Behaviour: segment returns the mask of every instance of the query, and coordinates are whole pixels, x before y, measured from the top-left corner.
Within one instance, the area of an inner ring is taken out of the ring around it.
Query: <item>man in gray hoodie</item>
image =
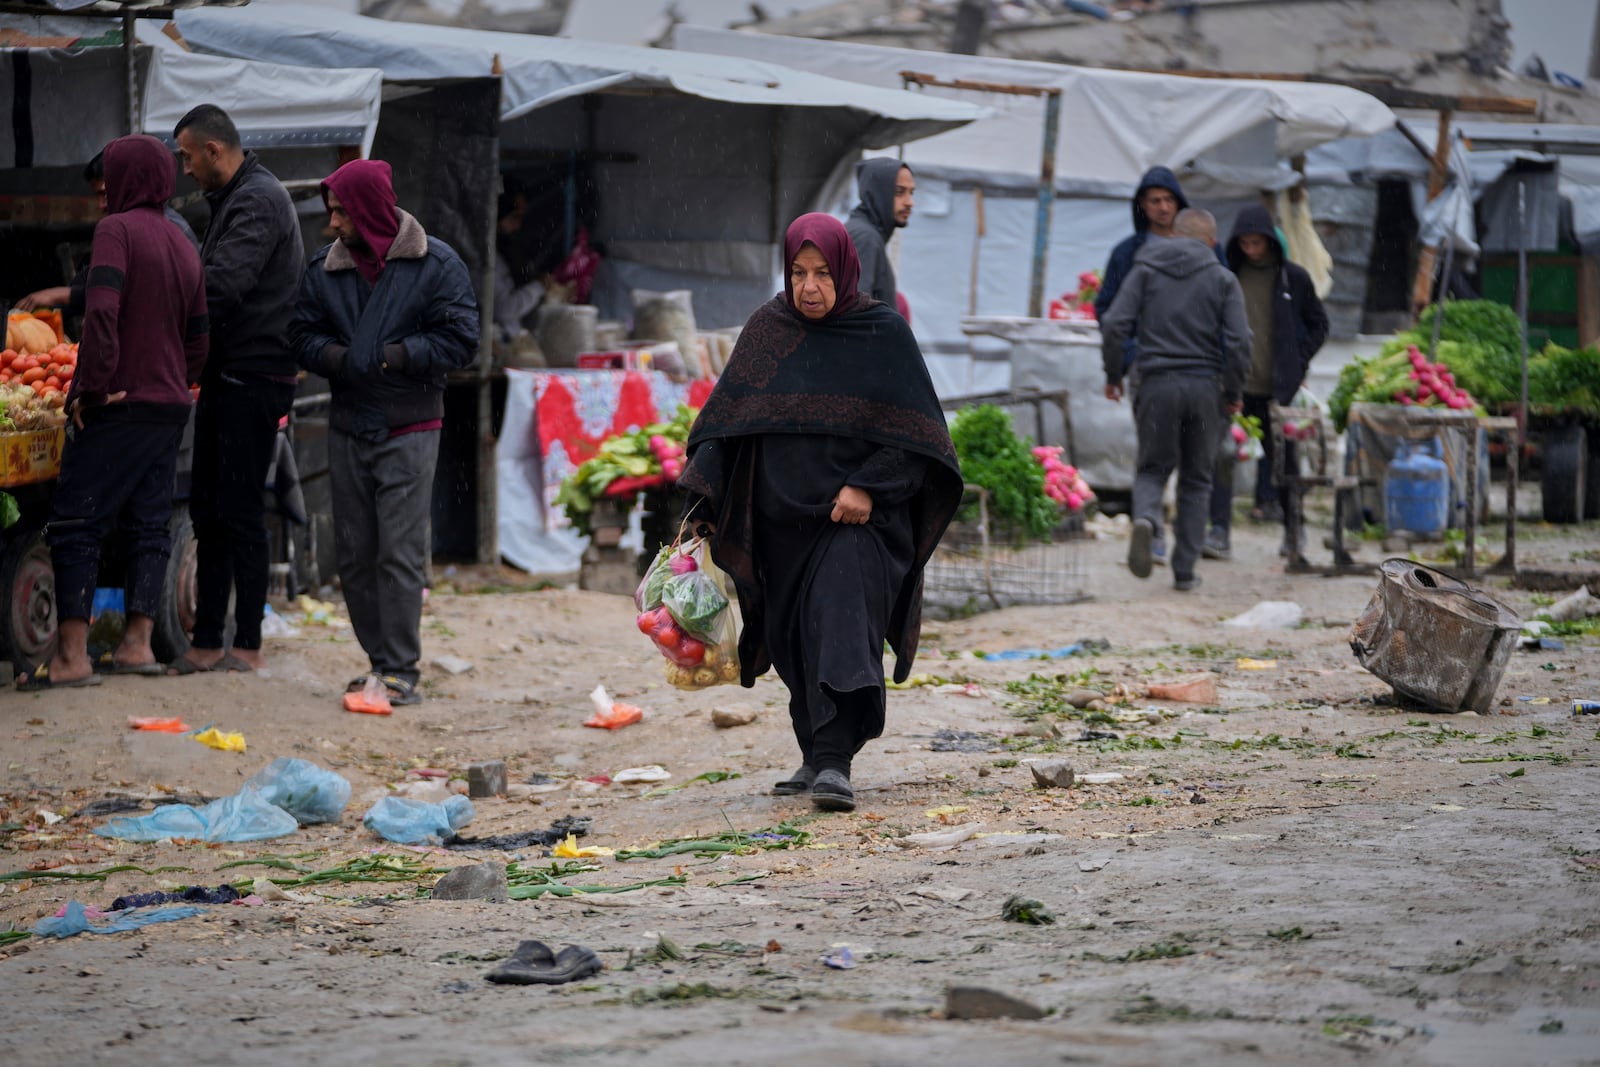
[[[1250,368],[1251,336],[1239,282],[1215,257],[1216,224],[1209,212],[1187,208],[1176,216],[1173,239],[1146,242],[1101,324],[1106,398],[1119,402],[1123,395],[1123,342],[1135,331],[1140,341],[1131,373],[1139,453],[1132,500],[1133,525],[1128,562],[1133,574],[1144,579],[1151,571],[1153,542],[1162,525],[1161,500],[1165,482],[1175,467],[1179,471],[1174,545],[1171,557],[1175,589],[1189,591],[1201,584],[1195,569],[1205,534],[1213,461],[1225,414],[1240,410],[1244,377]]]
[[[898,310],[896,280],[887,252],[887,243],[896,229],[907,225],[913,209],[915,182],[911,169],[898,160],[887,157],[877,157],[860,162],[856,169],[860,200],[844,224],[854,244],[861,264],[858,290]]]

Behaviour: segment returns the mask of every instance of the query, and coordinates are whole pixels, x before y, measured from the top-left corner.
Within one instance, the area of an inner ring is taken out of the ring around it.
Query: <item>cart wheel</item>
[[[57,627],[54,574],[49,549],[45,542],[42,525],[23,523],[4,537],[4,547],[0,554],[0,589],[4,589],[9,601],[4,612],[0,612],[0,655],[8,655],[14,666],[35,665],[46,661],[53,652]]]
[[[1583,521],[1586,509],[1585,497],[1588,478],[1588,453],[1586,431],[1582,425],[1570,425],[1551,431],[1547,436],[1544,450],[1541,488],[1544,521],[1552,523],[1574,523]]]
[[[173,513],[169,523],[171,550],[160,603],[154,622],[151,644],[156,659],[161,662],[170,662],[188,651],[195,621],[197,568],[196,547],[191,520],[186,506],[179,506]]]

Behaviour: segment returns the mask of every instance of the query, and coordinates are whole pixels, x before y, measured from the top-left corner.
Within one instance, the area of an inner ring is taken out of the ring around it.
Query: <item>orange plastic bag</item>
[[[1214,675],[1206,672],[1180,682],[1151,684],[1148,688],[1149,696],[1154,699],[1161,699],[1179,702],[1214,704],[1219,699]]]
[[[191,729],[180,718],[142,717],[129,716],[128,720],[129,726],[136,730],[171,733],[186,733]]]
[[[595,713],[583,722],[583,726],[616,730],[641,721],[643,717],[643,710],[633,705],[617,702],[613,702],[602,685],[598,685],[590,695],[595,707]]]
[[[374,675],[368,677],[362,691],[348,692],[343,696],[343,707],[349,712],[378,715],[390,715],[394,712],[386,688],[381,679]]]

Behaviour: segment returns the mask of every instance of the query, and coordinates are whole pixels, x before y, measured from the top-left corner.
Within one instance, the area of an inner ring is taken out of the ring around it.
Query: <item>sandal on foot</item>
[[[111,653],[106,653],[97,662],[94,667],[95,672],[106,675],[164,676],[167,672],[167,666],[157,662],[134,664],[118,664]]]
[[[253,667],[246,661],[230,652],[215,664],[211,669],[211,671],[233,673],[249,673],[254,671]]]
[[[93,673],[81,678],[57,681],[50,677],[48,664],[41,664],[32,671],[19,675],[16,681],[16,688],[23,692],[97,686],[103,683],[102,677]]]
[[[771,790],[772,795],[779,796],[787,796],[804,794],[810,791],[817,776],[817,771],[808,765],[803,764],[787,778],[774,784]]]
[[[856,805],[854,795],[848,776],[843,772],[833,769],[824,769],[817,774],[811,790],[811,794],[814,806],[821,810],[843,812],[853,811]]]
[[[416,689],[415,684],[393,675],[383,675],[380,679],[388,691],[391,704],[395,706],[406,706],[420,704],[424,698]]]
[[[485,976],[486,980],[499,984],[561,984],[598,973],[604,966],[593,950],[582,946],[567,945],[558,953],[552,953],[548,946],[538,940],[525,940],[519,944],[512,956]]]
[[[166,674],[173,676],[184,676],[199,673],[210,673],[215,668],[197,663],[184,654],[172,660],[166,667]]]

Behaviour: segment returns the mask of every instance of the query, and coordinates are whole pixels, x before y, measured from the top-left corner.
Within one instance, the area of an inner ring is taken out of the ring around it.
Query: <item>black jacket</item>
[[[304,263],[301,229],[289,193],[253,153],[247,153],[236,174],[222,189],[205,194],[212,214],[201,248],[211,328],[211,349],[204,375],[209,381],[223,373],[285,377],[295,374],[294,358],[288,343],[288,329]]]
[[[1302,267],[1289,261],[1268,211],[1260,205],[1252,205],[1242,210],[1236,220],[1226,247],[1228,266],[1237,274],[1245,259],[1238,240],[1247,233],[1267,236],[1278,265],[1273,310],[1273,399],[1283,406],[1290,403],[1303,382],[1310,361],[1326,340],[1330,324],[1309,275]]]
[[[376,284],[369,287],[344,244],[338,240],[315,253],[305,271],[290,331],[295,354],[302,368],[329,379],[332,393],[331,427],[372,442],[385,440],[393,430],[443,417],[447,372],[472,365],[477,355],[480,319],[468,271],[458,255],[445,243],[427,235],[415,217],[401,211],[399,228]]]

